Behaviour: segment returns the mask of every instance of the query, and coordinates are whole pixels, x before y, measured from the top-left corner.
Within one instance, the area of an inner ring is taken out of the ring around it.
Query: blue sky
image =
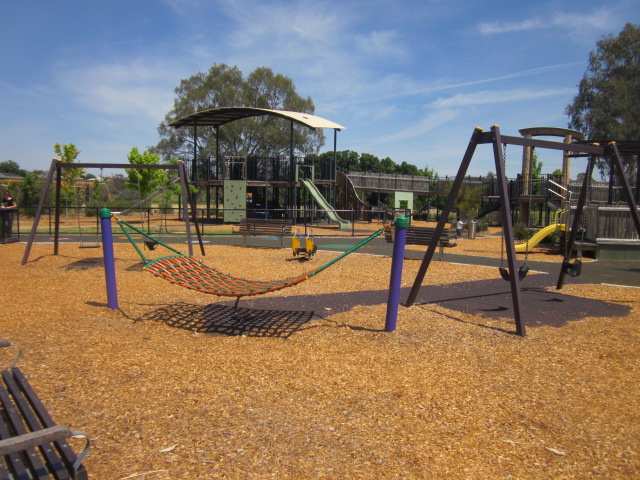
[[[577,86],[587,67],[589,54],[603,35],[618,34],[626,22],[640,21],[640,3],[636,0],[560,0],[483,2],[468,0],[349,0],[334,1],[268,0],[23,0],[19,2],[0,1],[0,161],[14,160],[27,170],[49,168],[55,143],[74,143],[80,150],[79,162],[125,162],[131,147],[145,148],[158,142],[157,127],[171,108],[180,80],[208,70],[215,62],[236,65],[246,75],[261,65],[292,78],[300,95],[313,98],[317,115],[348,127],[338,134],[338,149],[371,154],[434,169],[441,175],[455,175],[474,127],[499,124],[503,134],[517,135],[520,128],[539,126],[567,127],[564,109],[577,92]],[[479,147],[468,174],[482,175],[495,170],[489,145]],[[507,175],[514,176],[521,167],[521,149],[512,146],[507,153]],[[562,166],[559,152],[539,152],[546,173]],[[332,150],[332,131],[326,131],[328,141],[323,150]]]

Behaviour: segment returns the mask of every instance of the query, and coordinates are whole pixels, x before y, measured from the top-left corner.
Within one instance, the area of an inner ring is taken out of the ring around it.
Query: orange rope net
[[[192,257],[186,256],[166,256],[146,264],[145,269],[157,276],[177,285],[204,293],[221,296],[238,297],[264,294],[273,291],[289,287],[307,280],[313,272],[309,272],[282,280],[263,281],[257,280],[248,280],[231,276],[211,267]]]

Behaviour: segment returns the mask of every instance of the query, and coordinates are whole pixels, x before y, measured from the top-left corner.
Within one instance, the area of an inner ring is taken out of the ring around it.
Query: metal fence
[[[258,210],[237,210],[241,217],[252,218],[260,218],[289,219],[299,233],[306,233],[310,231],[317,236],[366,236],[371,229],[382,228],[385,224],[393,222],[394,218],[401,215],[411,217],[411,211],[404,209],[395,209],[381,206],[370,211],[350,210],[339,210],[334,212],[341,218],[350,222],[350,228],[341,230],[338,224],[332,220],[326,211],[318,209],[280,209]],[[152,236],[177,235],[185,235],[185,225],[181,208],[157,207],[141,208],[122,214],[117,210],[126,211],[124,206],[123,209],[111,208],[113,214]],[[60,207],[58,229],[60,236],[71,235],[78,236],[81,242],[91,243],[100,241],[100,221],[98,215],[99,207]],[[195,213],[201,233],[205,236],[214,235],[232,235],[237,228],[237,224],[223,222],[225,209],[217,209],[197,208]],[[56,212],[54,207],[44,207],[39,223],[37,234],[55,236],[56,222]],[[30,233],[33,223],[33,218],[25,218],[20,227],[23,234]],[[114,235],[124,234],[117,228],[113,228]]]
[[[573,204],[577,201],[582,185],[582,181],[573,181],[565,188],[560,186],[560,180],[550,175],[543,175],[535,177],[518,175],[515,179],[508,179],[509,196],[512,200],[530,197],[540,198],[557,203],[562,201],[561,197]],[[588,187],[587,196],[587,203],[610,203],[614,204],[627,203],[622,186],[610,186],[608,182],[598,181],[592,181]],[[499,196],[498,179],[486,177],[482,184],[484,196]],[[632,194],[637,201],[638,195],[637,186],[631,186]]]
[[[296,170],[299,166],[313,167],[314,173],[314,180],[335,180],[335,166],[332,160],[321,158],[293,157],[266,157],[244,156],[225,156],[218,165],[210,160],[198,166],[198,178],[202,180],[240,180],[274,182],[281,181],[294,181]]]

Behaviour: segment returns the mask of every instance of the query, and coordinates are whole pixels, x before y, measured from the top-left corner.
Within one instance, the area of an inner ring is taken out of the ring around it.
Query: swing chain
[[[578,245],[577,257],[578,259],[582,259],[583,255],[584,239],[585,239],[586,229],[586,222],[585,213],[584,210],[581,214],[580,238]]]
[[[500,264],[499,268],[502,269],[504,264],[505,247],[505,243],[504,224],[501,230],[501,237]],[[503,171],[506,176],[506,165],[507,143],[502,143],[503,149],[502,153],[503,163]]]
[[[583,250],[586,233],[586,207],[585,205],[580,213],[581,216],[580,221],[580,238],[578,250],[577,254],[577,258],[581,260],[583,255]],[[587,168],[587,172],[591,172],[591,167],[592,157],[589,157]],[[587,192],[590,188],[591,180],[590,176],[587,180],[586,184]]]
[[[503,279],[510,282],[510,273],[507,268],[504,267],[505,239],[504,228],[504,224],[502,227],[501,244],[501,248],[500,265],[498,269]],[[529,268],[526,262],[526,259],[528,255],[528,251],[527,249],[524,264],[520,266],[517,273],[520,280],[524,279],[528,272]],[[506,158],[507,144],[503,142],[503,174],[507,175],[506,174]],[[512,242],[513,238],[508,239]],[[511,222],[512,219],[506,219]],[[504,191],[503,194],[507,194]]]
[[[501,247],[500,264],[500,268],[502,268],[504,264],[505,243],[504,228],[504,227],[502,228],[501,237]]]
[[[523,266],[526,266],[528,261],[530,236],[531,224],[532,203],[533,195],[533,176],[530,170],[529,172],[528,185],[528,207],[526,227],[526,236],[525,253],[525,257]],[[532,148],[532,158],[533,156],[533,146]]]

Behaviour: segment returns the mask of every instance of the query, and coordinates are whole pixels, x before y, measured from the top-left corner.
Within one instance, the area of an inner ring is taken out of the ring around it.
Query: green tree
[[[191,160],[193,153],[193,131],[187,128],[175,129],[169,125],[172,121],[197,112],[218,107],[240,106],[293,111],[314,114],[315,107],[310,97],[304,98],[297,94],[293,80],[283,75],[275,74],[267,67],[259,67],[245,78],[239,68],[215,63],[206,73],[198,73],[187,79],[183,79],[175,90],[176,96],[173,108],[167,114],[158,129],[161,139],[151,152],[160,154],[165,162],[176,156],[186,161]],[[262,116],[230,122],[219,129],[219,149],[221,156],[273,156],[288,155],[290,146],[290,124],[274,117]],[[312,131],[305,127],[295,127],[293,141],[295,151],[304,155],[317,152],[324,143],[324,134],[319,131]],[[216,131],[211,128],[199,128],[198,133],[199,164],[204,165],[207,160],[216,157]]]
[[[360,171],[360,155],[354,151],[347,150],[345,151],[336,152],[336,164],[338,167],[348,171]],[[320,156],[327,158],[333,158],[333,152],[325,152]]]
[[[338,167],[344,170],[358,172],[408,175],[425,176],[433,178],[438,176],[436,172],[428,167],[420,169],[414,165],[404,162],[399,165],[388,157],[381,160],[377,157],[368,153],[359,154],[353,151],[345,150],[336,152],[336,163]],[[333,152],[324,152],[316,157],[322,159],[329,159],[333,157]]]
[[[359,159],[359,170],[363,172],[373,172],[378,173],[381,169],[381,163],[378,157],[367,153],[363,153]]]
[[[530,172],[531,178],[531,184],[532,194],[537,195],[541,194],[542,189],[541,182],[543,163],[539,159],[537,152],[534,152],[531,158]]]
[[[167,185],[168,181],[167,171],[160,169],[132,169],[126,168],[125,171],[128,177],[125,183],[125,187],[138,192],[141,200]],[[160,155],[151,153],[147,151],[140,153],[137,147],[133,147],[127,157],[130,164],[141,165],[154,165],[160,163]]]
[[[476,217],[481,204],[483,189],[481,186],[471,187],[470,185],[463,183],[460,188],[457,199],[458,211],[462,218],[474,218]]]
[[[406,163],[408,162],[403,161],[398,167],[397,165],[396,171],[395,173],[403,175],[415,175],[415,176],[419,175],[419,171],[417,167],[414,165]]]
[[[19,205],[23,206],[20,213],[26,216],[35,216],[35,210],[34,206],[38,204],[41,193],[42,186],[42,182],[38,174],[34,173],[27,173],[19,183],[20,193],[20,200]]]
[[[637,114],[640,110],[640,27],[628,22],[618,36],[609,35],[596,42],[597,50],[590,52],[588,68],[579,84],[578,93],[564,111],[570,118],[569,127],[582,132],[591,140],[637,140],[640,129],[640,118]],[[603,175],[609,169],[605,161],[599,160],[598,166]],[[634,162],[629,159],[625,159],[626,170],[630,171]]]
[[[543,165],[543,162],[540,161],[537,152],[534,152],[531,159],[530,174],[533,179],[537,179],[541,178]]]
[[[0,173],[10,174],[24,177],[26,175],[26,171],[20,168],[19,164],[12,160],[8,160],[6,161],[0,162]]]
[[[76,203],[76,197],[75,180],[85,174],[84,169],[80,168],[63,168],[61,173],[62,183],[61,197],[64,204],[69,205]],[[74,163],[80,152],[74,144],[63,145],[56,143],[53,147],[59,161],[69,164]]]

